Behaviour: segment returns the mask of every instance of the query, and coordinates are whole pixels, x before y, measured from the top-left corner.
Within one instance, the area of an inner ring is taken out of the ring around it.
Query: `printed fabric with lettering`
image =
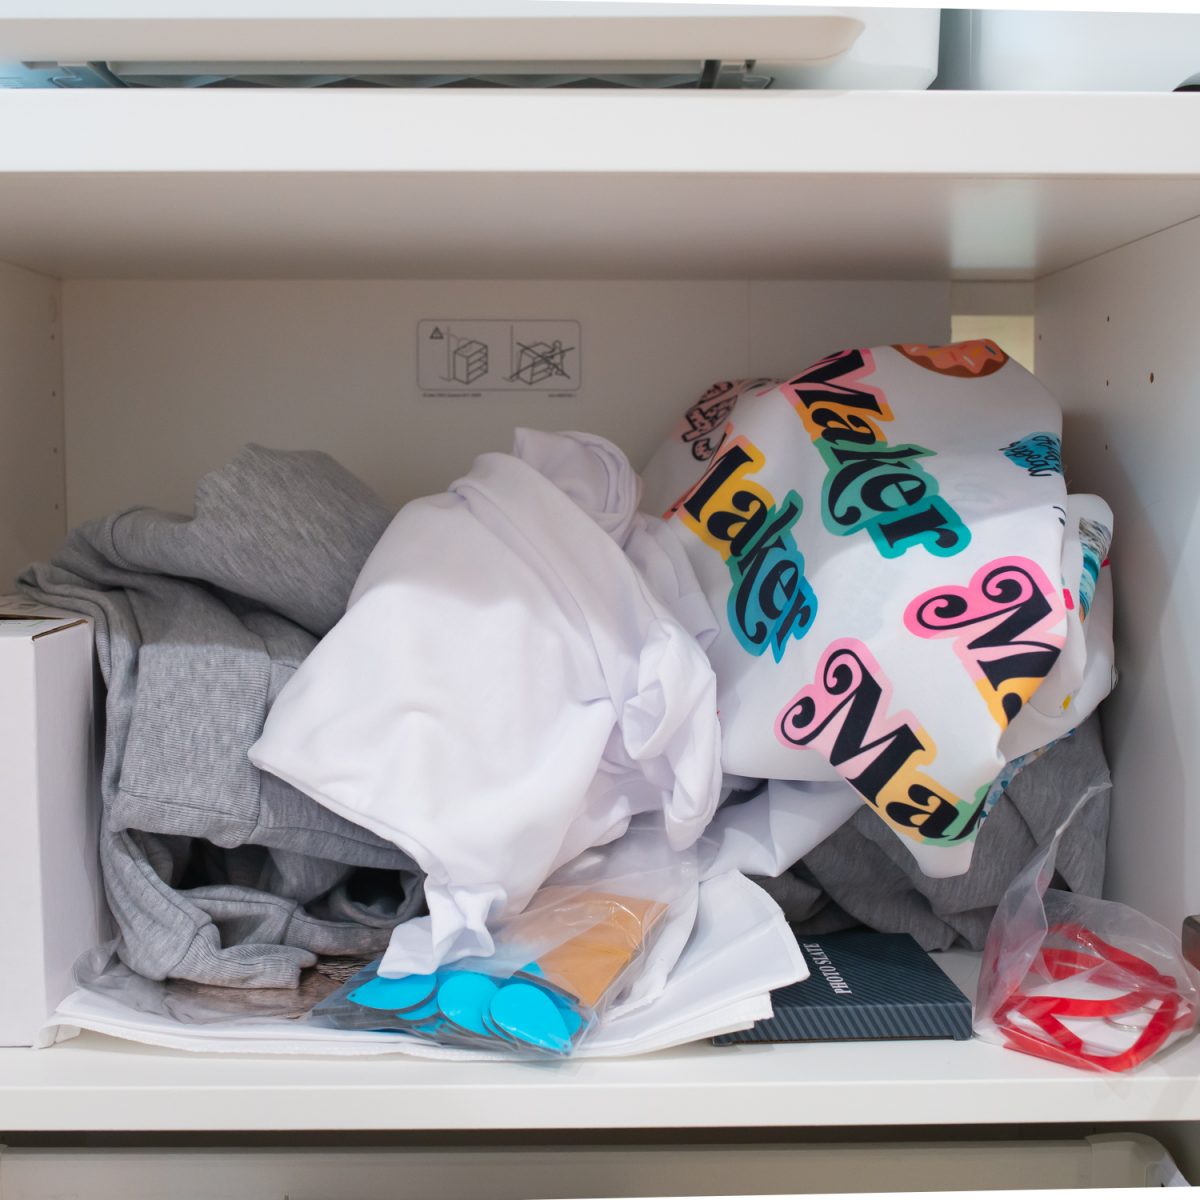
[[[1073,728],[1081,698],[1093,707],[1112,673],[1105,634],[1112,620],[1106,581],[1111,514],[1099,499],[1076,513],[1062,472],[1061,408],[1036,379],[992,341],[983,339],[952,345],[912,342],[828,352],[776,383],[754,377],[718,383],[690,404],[644,470],[643,508],[662,517],[690,560],[719,627],[708,653],[716,675],[724,771],[749,778],[844,782],[901,838],[927,873],[944,877],[966,871],[987,807],[984,799],[1016,746],[1022,754]]]

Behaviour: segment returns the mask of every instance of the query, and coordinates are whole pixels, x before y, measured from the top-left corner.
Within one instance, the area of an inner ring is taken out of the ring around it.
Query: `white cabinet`
[[[1194,599],[1200,589],[1196,397],[1200,384],[1200,105],[1192,96],[989,94],[326,93],[57,92],[0,94],[0,404],[0,576],[53,549],[69,524],[134,501],[186,507],[194,480],[246,441],[327,448],[394,502],[439,489],[482,449],[504,448],[513,424],[588,428],[615,438],[638,460],[697,391],[716,377],[791,371],[842,343],[947,339],[954,310],[1007,312],[1031,298],[1037,321],[1037,370],[1065,407],[1072,484],[1104,493],[1115,510],[1120,685],[1105,714],[1116,787],[1110,892],[1173,926],[1200,907],[1200,649]],[[190,1055],[87,1036],[44,1052],[0,1050],[0,1130],[563,1129],[1200,1121],[1200,1043],[1186,1043],[1126,1080],[1074,1073],[977,1043],[690,1048],[636,1061],[528,1066]],[[570,392],[439,395],[419,387],[419,322],[538,319],[578,322],[583,374]],[[970,981],[971,956],[954,956],[951,970]]]

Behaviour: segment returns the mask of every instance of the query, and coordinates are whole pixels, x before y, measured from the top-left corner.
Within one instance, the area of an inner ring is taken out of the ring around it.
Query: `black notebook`
[[[799,938],[811,974],[807,980],[772,992],[774,1015],[749,1029],[713,1038],[715,1045],[778,1042],[919,1039],[969,1039],[972,1035],[972,1012],[969,1000],[910,935],[860,931]]]

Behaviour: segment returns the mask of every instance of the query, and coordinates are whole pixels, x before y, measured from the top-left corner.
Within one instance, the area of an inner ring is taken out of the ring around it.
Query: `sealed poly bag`
[[[1104,621],[1112,608],[1093,601],[1111,537],[1111,512],[1098,497],[1076,505],[1067,493],[1061,462],[1061,411],[1038,381],[990,341],[940,347],[907,344],[833,353],[782,384],[759,380],[716,385],[690,409],[646,467],[644,504],[664,518],[684,547],[721,626],[708,652],[716,675],[724,771],[746,777],[810,781],[845,779],[912,851],[925,874],[946,878],[966,871],[990,787],[1005,763],[1070,731],[1112,686],[1111,651],[1078,705],[1088,666],[1087,610]],[[1024,715],[1048,679],[1052,683],[1039,709]],[[1097,662],[1107,642],[1097,628]]]
[[[1114,1072],[1131,1070],[1194,1028],[1200,999],[1193,973],[1184,960],[1178,938],[1146,916],[1122,904],[1048,888],[1064,823],[1050,844],[1012,884],[998,908],[986,941],[973,1025],[981,1039],[1077,1068]]]
[[[498,941],[497,955],[487,959],[464,959],[429,974],[389,978],[378,973],[378,962],[357,973],[344,987],[316,1007],[313,1017],[339,1028],[394,1030],[447,1046],[508,1051],[528,1056],[569,1054],[593,1026],[603,1008],[626,979],[663,920],[667,905],[634,897],[598,892],[571,893],[560,889],[545,889],[509,931],[510,942]],[[526,957],[530,944],[546,946],[543,952],[514,967],[513,956]]]
[[[494,922],[490,929],[495,950],[488,956],[464,958],[427,973],[388,975],[387,959],[368,965],[312,1011],[314,1021],[338,1028],[399,1032],[444,1046],[511,1053],[519,1057],[559,1057],[571,1054],[590,1031],[631,991],[641,972],[651,964],[661,970],[663,986],[695,920],[698,880],[697,851],[674,851],[660,822],[641,820],[616,844],[587,851],[554,875],[519,914]],[[684,928],[668,962],[656,962],[651,952],[670,930],[672,909],[685,915]]]

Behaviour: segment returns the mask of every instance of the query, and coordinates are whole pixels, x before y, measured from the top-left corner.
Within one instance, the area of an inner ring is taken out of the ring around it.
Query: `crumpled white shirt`
[[[397,515],[363,568],[343,618],[312,653],[278,696],[250,760],[328,807],[401,846],[425,872],[430,915],[398,926],[381,970],[388,975],[429,972],[441,964],[494,949],[487,922],[521,910],[549,874],[587,849],[620,838],[635,813],[662,812],[670,845],[684,849],[696,841],[715,812],[722,783],[715,678],[703,649],[717,627],[685,554],[657,519],[637,513],[641,483],[622,452],[600,436],[517,431],[513,455],[486,453],[446,493],[412,502]]]

